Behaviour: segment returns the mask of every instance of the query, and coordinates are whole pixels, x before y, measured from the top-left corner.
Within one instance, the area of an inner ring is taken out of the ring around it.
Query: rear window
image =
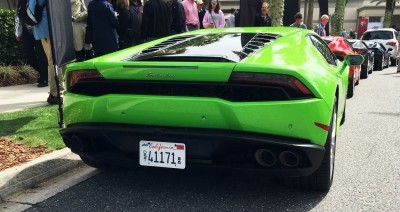
[[[155,45],[131,57],[126,59],[126,61],[175,61],[198,62],[238,62],[277,39],[279,35],[264,33],[222,33],[218,34],[209,34],[187,35],[175,37]]]
[[[372,32],[367,32],[363,35],[362,40],[369,40],[380,39],[385,40],[392,39],[394,38],[393,33],[394,32],[388,31],[370,31]]]

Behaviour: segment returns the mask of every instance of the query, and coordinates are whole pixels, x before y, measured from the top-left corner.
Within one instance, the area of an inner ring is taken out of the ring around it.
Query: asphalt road
[[[328,192],[303,191],[287,187],[280,180],[266,179],[266,177],[206,168],[198,168],[184,171],[165,169],[148,169],[132,171],[99,172],[90,178],[75,185],[43,201],[33,205],[28,211],[210,211],[390,211],[400,211],[400,73],[396,73],[396,67],[391,67],[379,72],[374,72],[367,80],[362,80],[356,88],[354,97],[347,102],[346,116],[346,122],[340,129],[337,142],[336,159],[333,188]]]

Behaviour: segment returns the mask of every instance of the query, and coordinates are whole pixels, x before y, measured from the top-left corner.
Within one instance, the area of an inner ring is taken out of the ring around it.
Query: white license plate
[[[186,148],[184,143],[175,143],[152,141],[146,141],[142,140],[139,144],[139,160],[141,166],[148,166],[168,168],[185,169],[185,164]]]

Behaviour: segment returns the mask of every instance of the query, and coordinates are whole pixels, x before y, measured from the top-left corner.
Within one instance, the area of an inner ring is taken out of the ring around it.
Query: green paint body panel
[[[271,27],[269,28],[244,28],[200,30],[183,34],[188,35],[224,33],[246,33],[254,32],[275,34],[281,36],[274,41],[238,62],[165,62],[143,61],[123,61],[127,58],[162,41],[169,40],[172,36],[110,54],[102,57],[79,63],[70,64],[67,69],[66,75],[73,71],[86,70],[98,70],[106,79],[119,80],[153,80],[203,82],[217,82],[224,83],[228,82],[232,72],[256,72],[292,75],[301,82],[314,94],[314,98],[298,100],[255,102],[231,102],[215,98],[111,94],[97,97],[92,97],[65,92],[64,111],[66,125],[81,123],[115,123],[217,129],[225,129],[261,133],[306,139],[315,144],[324,146],[328,133],[314,124],[319,123],[329,126],[335,98],[337,96],[339,117],[337,123],[339,123],[345,107],[346,95],[348,80],[348,67],[337,60],[337,65],[330,65],[310,41],[309,36],[316,36],[312,31],[285,27]],[[172,80],[169,76],[174,76]]]

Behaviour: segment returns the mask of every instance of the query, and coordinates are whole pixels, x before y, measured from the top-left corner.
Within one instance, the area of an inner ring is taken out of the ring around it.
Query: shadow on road
[[[224,170],[216,170],[212,168],[196,168],[186,170],[179,170],[144,168],[134,171],[106,171],[87,180],[38,205],[27,211],[50,211],[62,208],[68,208],[74,211],[82,211],[89,208],[93,211],[212,211],[241,211],[245,210],[254,211],[308,211],[316,206],[326,196],[326,192],[305,191],[286,187],[281,180],[268,179],[264,176]]]

